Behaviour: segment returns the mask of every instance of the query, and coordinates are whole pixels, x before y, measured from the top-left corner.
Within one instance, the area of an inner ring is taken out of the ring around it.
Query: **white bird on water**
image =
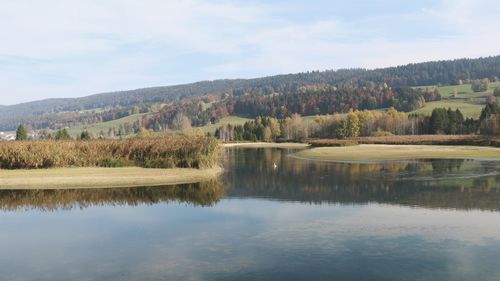
[[[275,169],[278,167],[276,163],[273,163],[274,170]]]

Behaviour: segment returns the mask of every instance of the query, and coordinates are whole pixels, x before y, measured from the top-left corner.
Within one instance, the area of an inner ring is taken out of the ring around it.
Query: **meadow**
[[[493,95],[493,92],[496,87],[500,85],[500,82],[496,82],[492,83],[489,83],[487,91],[481,92],[473,92],[471,88],[471,84],[456,85],[448,86],[435,86],[419,87],[417,88],[432,89],[436,88],[440,93],[442,100],[427,103],[424,107],[411,112],[412,113],[425,114],[430,115],[435,108],[450,108],[454,110],[459,109],[465,117],[477,119],[480,115],[481,111],[484,107],[487,98]]]
[[[195,129],[200,129],[205,133],[209,133],[214,136],[215,131],[222,126],[227,125],[229,124],[233,126],[238,125],[244,125],[245,123],[246,122],[254,120],[252,119],[236,116],[226,116],[228,117],[221,118],[219,122],[215,124],[211,124],[207,125]]]
[[[97,123],[88,125],[83,125],[71,127],[68,129],[68,133],[72,136],[75,137],[80,135],[82,131],[87,131],[91,134],[95,136],[99,136],[101,132],[107,133],[109,130],[118,129],[120,125],[124,125],[127,123],[133,124],[135,122],[145,117],[152,113],[141,113],[139,114],[132,115],[118,119],[106,122]]]
[[[436,108],[446,108],[446,109],[450,108],[453,110],[459,109],[466,118],[472,118],[477,119],[480,115],[481,111],[484,107],[484,104],[477,104],[471,103],[461,99],[450,99],[448,100],[444,100],[432,102],[428,102],[425,106],[419,109],[411,112],[414,113],[427,115],[431,115],[432,111]]]

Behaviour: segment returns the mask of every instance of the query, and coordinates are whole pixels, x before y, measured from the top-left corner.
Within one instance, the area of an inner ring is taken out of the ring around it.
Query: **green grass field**
[[[243,125],[245,122],[253,120],[253,119],[235,116],[229,116],[221,119],[220,122],[216,123],[217,124],[212,124],[197,128],[193,128],[196,129],[200,129],[205,133],[209,133],[213,135],[214,134],[216,129],[227,124],[236,125]]]
[[[432,89],[437,88],[442,98],[450,98],[456,91],[457,95],[457,98],[468,98],[478,96],[486,96],[491,95],[496,87],[500,85],[500,82],[493,82],[489,84],[488,91],[484,92],[474,93],[471,88],[471,84],[456,85],[446,86],[436,87],[438,86],[434,86],[416,87],[421,88],[426,89],[424,88]]]
[[[474,93],[471,88],[471,84],[456,85],[436,87],[437,86],[419,87],[420,88],[426,88],[430,89],[437,88],[442,98],[442,101],[429,102],[422,108],[414,111],[411,113],[427,114],[431,114],[432,110],[436,108],[445,108],[460,109],[466,118],[467,117],[478,118],[485,103],[487,98],[493,95],[493,90],[500,85],[500,82],[493,82],[495,83],[490,83],[487,91]]]
[[[118,129],[120,125],[127,123],[133,123],[136,121],[142,119],[146,115],[151,113],[144,113],[142,114],[138,114],[132,115],[119,119],[114,120],[107,122],[98,123],[87,125],[78,126],[72,127],[68,129],[69,134],[74,137],[80,135],[82,131],[86,130],[95,136],[98,136],[102,130],[106,135],[110,128]]]
[[[127,123],[133,123],[138,120],[151,113],[146,113],[142,114],[138,114],[129,116],[119,119],[107,122],[105,122],[88,125],[77,126],[69,128],[68,131],[73,137],[80,135],[82,131],[86,130],[95,136],[99,135],[102,130],[107,135],[108,130],[113,128],[118,129],[120,125]],[[219,123],[193,128],[193,129],[201,129],[205,133],[209,132],[213,135],[216,129],[226,124],[237,125],[243,125],[244,123],[253,119],[246,118],[235,116],[229,116],[221,119]]]
[[[431,102],[427,103],[424,107],[410,113],[416,113],[421,114],[430,115],[435,108],[450,108],[453,110],[459,109],[465,117],[471,117],[477,119],[479,116],[484,105],[480,104],[474,104],[466,102],[462,100],[440,100],[442,101]]]

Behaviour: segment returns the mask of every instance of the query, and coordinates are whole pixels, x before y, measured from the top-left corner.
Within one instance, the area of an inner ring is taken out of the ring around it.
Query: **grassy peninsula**
[[[218,166],[219,152],[219,145],[215,139],[201,135],[170,135],[161,137],[120,140],[103,140],[81,141],[74,140],[58,141],[28,141],[1,143],[0,148],[0,189],[26,189],[97,188],[164,185],[191,183],[209,180],[215,178],[223,170]]]
[[[149,169],[137,167],[126,167],[122,168],[62,168],[30,170],[0,170],[0,189],[81,189],[104,188],[148,186],[157,186],[193,183],[207,181],[215,178],[222,172],[222,168],[217,167],[202,169],[184,168],[162,169]]]
[[[362,145],[335,147],[321,147],[300,151],[293,156],[314,160],[318,160],[352,162],[401,160],[424,159],[477,159],[500,160],[500,148],[468,146],[450,146],[428,145],[393,145],[371,144],[362,144]]]

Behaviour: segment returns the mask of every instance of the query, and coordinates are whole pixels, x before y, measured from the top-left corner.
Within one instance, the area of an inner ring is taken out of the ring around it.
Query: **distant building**
[[[17,138],[16,137],[15,133],[4,132],[0,132],[0,140],[5,141],[13,141]]]

